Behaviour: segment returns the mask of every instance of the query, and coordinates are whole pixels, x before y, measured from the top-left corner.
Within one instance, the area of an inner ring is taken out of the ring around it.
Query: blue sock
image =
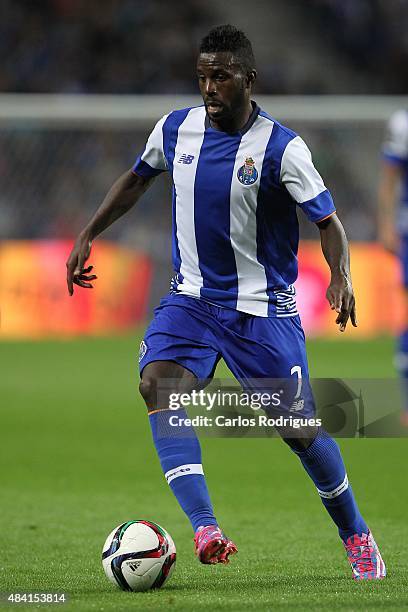
[[[396,366],[399,372],[403,385],[402,391],[404,396],[404,407],[408,412],[408,328],[401,333],[399,338],[396,356],[395,360]]]
[[[171,417],[178,422],[188,417],[185,410],[163,410],[151,413],[149,417],[154,442],[165,477],[181,507],[191,522],[194,532],[199,526],[218,525],[214,515],[203,471],[201,459],[201,450],[199,442],[194,430],[191,426],[181,425],[173,426],[168,422]]]
[[[345,468],[338,445],[325,431],[320,429],[312,444],[305,451],[299,452],[295,451],[299,457],[304,467],[316,486],[319,494],[325,507],[338,528],[339,534],[344,541],[349,537],[355,534],[368,533],[368,528],[360,513],[351,488],[349,484]]]

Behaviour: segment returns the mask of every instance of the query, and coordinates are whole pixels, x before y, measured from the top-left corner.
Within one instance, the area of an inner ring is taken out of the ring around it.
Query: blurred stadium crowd
[[[346,74],[334,84],[327,84],[328,74],[306,78],[295,67],[288,65],[285,54],[273,52],[283,48],[276,39],[294,45],[290,30],[296,29],[297,44],[308,53],[308,36],[319,39],[321,49],[333,50],[339,61],[346,63],[351,74],[363,78],[365,93],[404,93],[408,91],[408,74],[406,68],[408,57],[408,9],[406,0],[292,0],[290,4],[281,0],[254,0],[249,20],[247,3],[237,0],[221,5],[213,1],[192,0],[168,2],[160,0],[49,0],[2,0],[0,27],[0,92],[165,93],[194,93],[196,89],[193,72],[198,41],[210,26],[221,21],[237,22],[244,16],[257,53],[261,80],[258,90],[264,93],[354,93],[358,87],[355,79],[348,79]],[[266,33],[276,19],[280,27],[273,29],[273,37],[268,39]],[[254,17],[255,10],[262,16],[260,21]]]
[[[216,23],[231,22],[246,30],[254,45],[260,78],[257,90],[261,94],[344,93],[405,93],[408,89],[407,54],[408,8],[406,0],[290,0],[256,0],[249,6],[245,0],[233,0],[222,4],[214,0],[163,1],[152,0],[2,0],[0,27],[0,91],[27,93],[198,93],[193,70],[200,38]],[[64,237],[75,235],[101,200],[114,179],[132,164],[152,126],[109,130],[38,130],[31,125],[16,129],[0,129],[0,169],[5,178],[0,196],[0,239],[11,238]],[[301,134],[311,147],[317,165],[334,195],[351,239],[369,240],[376,237],[376,163],[384,125],[298,124],[289,125]],[[166,259],[170,248],[170,197],[166,180],[158,179],[152,189],[144,196],[137,213],[108,232],[107,236],[144,248],[155,256]],[[303,237],[316,237],[313,227],[304,229]]]
[[[155,0],[9,0],[1,0],[0,45],[2,60],[0,71],[0,90],[12,92],[111,93],[181,93],[194,90],[193,68],[200,33],[212,24],[214,17],[206,8],[206,3],[199,0],[177,3],[177,11],[173,3]]]
[[[300,0],[299,5],[308,11],[310,17],[310,10],[323,38],[327,43],[335,46],[337,51],[349,64],[351,70],[363,76],[365,93],[406,94],[408,90],[408,72],[406,68],[408,61],[408,0]]]

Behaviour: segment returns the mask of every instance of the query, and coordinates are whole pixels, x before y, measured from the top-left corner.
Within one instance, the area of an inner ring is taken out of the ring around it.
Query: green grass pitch
[[[0,343],[1,452],[1,530],[0,591],[67,591],[71,600],[61,608],[80,611],[191,610],[392,610],[408,607],[408,503],[407,482],[408,440],[340,440],[351,481],[361,508],[381,548],[390,575],[380,583],[355,583],[337,533],[296,457],[278,439],[202,439],[204,464],[215,510],[221,525],[236,542],[240,551],[229,566],[201,566],[193,555],[192,532],[163,478],[151,439],[145,409],[137,390],[138,378],[137,360],[139,339],[136,334],[126,338],[65,341]],[[106,535],[117,523],[136,518],[148,518],[166,527],[176,542],[178,558],[174,576],[160,592],[124,593],[110,585],[101,570],[100,551]],[[355,342],[345,339],[339,342],[315,341],[309,343],[310,372],[315,376],[393,376],[391,339],[381,339],[369,342]],[[33,605],[17,607],[21,610],[37,608]]]

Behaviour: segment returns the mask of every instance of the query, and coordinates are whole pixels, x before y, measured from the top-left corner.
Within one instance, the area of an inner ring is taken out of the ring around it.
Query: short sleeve
[[[288,143],[282,156],[280,178],[281,182],[286,188],[293,199],[300,207],[307,216],[309,220],[316,223],[330,216],[336,211],[331,194],[326,188],[320,175],[314,166],[312,159],[311,153],[303,140],[298,135]]]
[[[167,163],[164,152],[163,143],[163,130],[167,115],[159,120],[155,126],[148,139],[144,150],[138,157],[133,167],[133,172],[147,178],[155,176],[166,170],[167,170]]]
[[[408,112],[404,110],[401,110],[394,113],[389,120],[387,127],[386,135],[382,151],[384,158],[393,163],[405,163],[408,159]]]

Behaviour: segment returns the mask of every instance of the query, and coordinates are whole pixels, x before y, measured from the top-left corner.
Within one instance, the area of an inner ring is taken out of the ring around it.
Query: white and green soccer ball
[[[176,547],[169,533],[160,526],[150,521],[144,520],[133,520],[119,525],[108,536],[103,547],[102,556],[102,565],[108,579],[123,590],[128,591],[143,591],[160,588],[169,578],[174,570],[176,558]]]

